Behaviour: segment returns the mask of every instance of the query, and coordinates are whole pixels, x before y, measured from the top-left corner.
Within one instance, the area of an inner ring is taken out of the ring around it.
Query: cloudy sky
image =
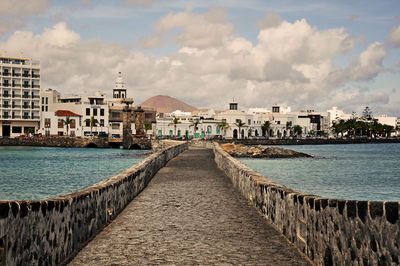
[[[396,0],[330,1],[302,0],[267,1],[263,0],[196,0],[192,1],[174,0],[54,0],[1,0],[0,19],[0,55],[41,60],[42,89],[53,88],[64,94],[93,94],[97,91],[111,92],[118,71],[122,71],[128,90],[128,96],[133,97],[137,104],[152,96],[160,94],[172,96],[198,107],[225,109],[232,97],[243,107],[269,107],[273,104],[287,104],[295,110],[306,109],[325,110],[332,106],[338,106],[349,112],[355,111],[360,112],[367,105],[371,107],[374,113],[400,116],[400,3]]]

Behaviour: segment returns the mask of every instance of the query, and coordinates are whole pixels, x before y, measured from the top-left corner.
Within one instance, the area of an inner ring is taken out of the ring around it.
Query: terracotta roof
[[[81,115],[75,113],[68,110],[57,110],[55,113],[56,116],[74,117],[80,117]]]

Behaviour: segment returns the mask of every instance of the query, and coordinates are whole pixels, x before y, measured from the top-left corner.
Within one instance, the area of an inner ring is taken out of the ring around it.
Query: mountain
[[[181,101],[175,98],[169,96],[163,95],[158,95],[150,98],[140,104],[140,106],[150,108],[157,110],[157,112],[162,113],[168,113],[172,112],[176,110],[180,110],[186,112],[191,112],[198,109]]]

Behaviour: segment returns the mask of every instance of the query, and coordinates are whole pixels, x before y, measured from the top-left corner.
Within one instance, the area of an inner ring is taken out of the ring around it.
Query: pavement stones
[[[85,247],[78,254],[69,265],[107,265],[160,264],[197,264],[201,265],[220,264],[285,265],[309,265],[308,261],[267,222],[233,187],[229,179],[215,164],[212,150],[191,148],[172,160],[156,174],[146,189],[134,199],[114,221],[101,232]]]

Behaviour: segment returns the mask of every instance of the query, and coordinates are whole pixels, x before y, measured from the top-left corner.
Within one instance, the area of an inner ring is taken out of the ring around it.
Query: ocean
[[[243,163],[278,183],[290,188],[296,190],[330,198],[343,199],[387,201],[400,201],[400,143],[389,144],[357,144],[335,145],[300,145],[280,146],[280,147],[310,154],[315,158],[275,159],[253,159],[245,158],[239,160]]]
[[[142,150],[102,149],[63,148],[43,147],[0,147],[0,200],[40,200],[55,196],[62,195],[88,187],[104,179],[111,177],[136,164],[145,158],[142,154],[150,152]]]

